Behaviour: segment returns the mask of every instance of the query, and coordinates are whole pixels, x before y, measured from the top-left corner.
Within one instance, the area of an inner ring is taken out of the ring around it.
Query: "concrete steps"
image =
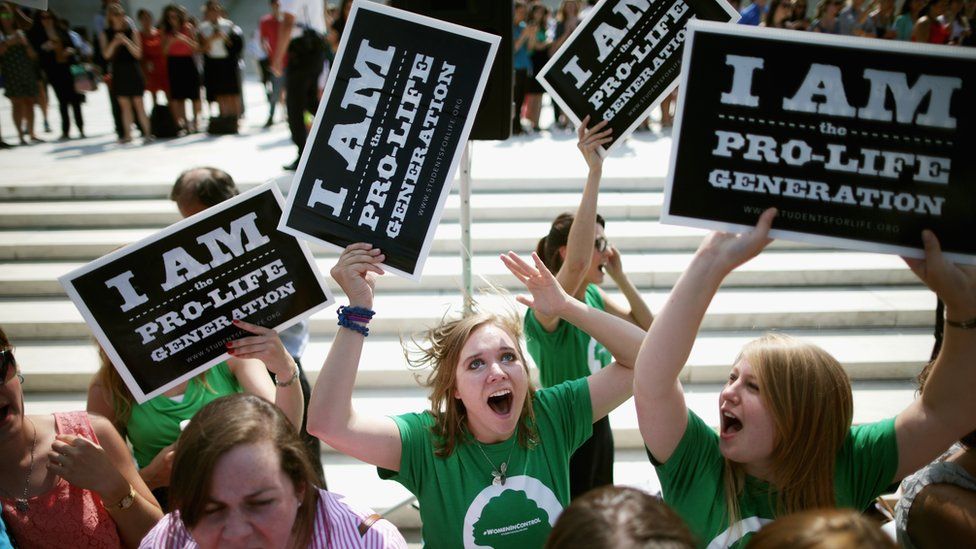
[[[702,326],[705,330],[717,330],[884,327],[889,328],[922,327],[931,321],[936,299],[928,290],[908,287],[864,286],[866,287],[780,289],[731,288],[716,295]],[[48,338],[57,339],[87,337],[90,332],[80,313],[66,297],[0,298],[0,322],[11,339]],[[410,333],[421,327],[434,324],[448,311],[461,311],[462,299],[458,293],[431,293],[427,292],[395,293],[379,291],[375,301],[377,315],[370,324],[372,333],[391,335]],[[330,309],[312,316],[311,327],[313,333],[321,335],[334,333],[337,328],[334,311]],[[478,299],[482,306],[496,310],[517,306],[519,311],[525,310],[510,298],[498,295],[487,295]],[[654,311],[660,309],[668,295],[662,291],[643,292],[644,299]],[[623,304],[625,298],[614,292],[607,292],[611,298]]]
[[[725,282],[725,287],[822,286],[879,285],[918,285],[917,280],[898,257],[856,252],[773,250],[762,255],[731,274]],[[0,260],[0,297],[27,296],[61,296],[65,293],[56,279],[60,276],[84,265],[83,261],[37,260]],[[670,289],[693,257],[691,252],[670,253],[664,252],[633,252],[626,255],[624,263],[628,276],[635,285],[642,288]],[[401,291],[423,290],[436,291],[457,291],[461,286],[459,255],[438,254],[428,257],[423,279],[420,284],[395,277],[387,277],[382,280],[383,289]],[[483,287],[493,286],[518,291],[523,287],[507,270],[495,254],[477,254],[472,259],[472,269],[478,276],[474,284]],[[336,254],[322,253],[316,258],[320,272],[327,273],[335,262]],[[331,288],[338,292],[338,286],[329,279]]]

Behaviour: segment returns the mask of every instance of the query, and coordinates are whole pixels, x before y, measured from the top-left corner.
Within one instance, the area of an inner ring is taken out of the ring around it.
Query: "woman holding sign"
[[[596,213],[603,160],[598,151],[599,146],[612,139],[604,121],[587,130],[588,116],[578,130],[579,140],[578,146],[590,170],[576,214],[563,213],[553,221],[548,235],[539,241],[536,252],[556,278],[564,291],[586,305],[608,312],[646,330],[653,320],[650,310],[623,270],[619,251],[607,242],[604,219]],[[606,348],[579,327],[559,318],[530,308],[525,314],[524,321],[528,351],[539,368],[542,387],[550,387],[568,380],[583,378],[610,364],[612,358]],[[595,487],[613,483],[614,444],[609,419],[604,418],[594,423],[592,437],[575,452],[570,463],[570,491],[573,498]],[[628,306],[622,306],[611,300],[599,286],[605,280],[605,273],[610,275],[626,298]]]
[[[976,379],[972,361],[976,348],[976,268],[956,266],[944,258],[934,233],[924,231],[925,260],[905,259],[914,273],[946,303],[946,339],[923,396],[894,418],[852,427],[853,404],[850,382],[840,363],[820,348],[780,334],[769,334],[744,346],[719,397],[720,427],[718,434],[687,407],[678,376],[689,355],[706,310],[724,277],[757,254],[772,240],[766,238],[776,212],[770,208],[760,218],[754,230],[742,236],[715,232],[705,239],[648,332],[636,364],[635,396],[641,433],[662,485],[665,500],[686,520],[703,545],[743,546],[748,536],[774,517],[812,508],[837,507],[864,508],[887,487],[926,464],[972,428],[976,404],[971,395]]]
[[[297,367],[274,330],[236,320],[235,326],[255,335],[227,343],[228,352],[234,357],[142,404],[136,404],[131,394],[104,352],[100,349],[101,367],[89,387],[87,409],[109,419],[123,436],[129,438],[142,477],[166,508],[167,492],[164,488],[169,485],[175,443],[185,422],[190,420],[205,404],[222,396],[242,392],[256,395],[276,404],[296,427],[302,424],[304,401],[298,379]],[[271,380],[266,371],[274,372],[276,381]]]
[[[84,539],[86,547],[135,547],[162,515],[160,507],[135,469],[125,444],[107,420],[82,412],[73,412],[26,416],[21,377],[13,348],[0,328],[0,499],[4,521],[12,538],[21,547],[72,547]]]
[[[424,333],[411,365],[429,368],[430,410],[391,417],[365,415],[352,408],[352,391],[372,311],[374,276],[383,272],[379,265],[385,257],[367,243],[349,245],[331,272],[351,302],[339,310],[340,326],[309,403],[308,431],[343,453],[378,466],[381,477],[398,481],[419,498],[424,540],[430,547],[489,546],[541,547],[559,513],[569,501],[568,475],[570,454],[591,435],[593,420],[599,420],[630,397],[632,382],[631,367],[643,331],[623,320],[588,306],[567,295],[537,256],[534,268],[511,252],[502,261],[531,292],[534,299],[522,297],[518,300],[549,315],[559,316],[588,330],[609,348],[618,361],[588,377],[537,391],[532,385],[519,340],[521,327],[518,318],[479,313],[443,322]]]

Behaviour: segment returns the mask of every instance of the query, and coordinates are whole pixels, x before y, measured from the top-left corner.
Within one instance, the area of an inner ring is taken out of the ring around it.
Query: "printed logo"
[[[505,485],[490,485],[480,492],[473,500],[466,513],[463,527],[464,545],[469,548],[489,547],[493,549],[531,547],[542,547],[555,521],[562,510],[562,506],[551,489],[535,478],[522,475],[506,479]]]

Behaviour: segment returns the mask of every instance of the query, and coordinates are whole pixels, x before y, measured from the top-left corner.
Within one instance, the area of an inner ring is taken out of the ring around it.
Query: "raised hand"
[[[623,273],[621,255],[618,249],[614,245],[609,245],[609,253],[606,266],[605,267],[607,273],[612,279],[617,280]]]
[[[128,491],[128,483],[120,472],[116,469],[109,456],[101,446],[81,436],[62,434],[57,436],[52,445],[52,450],[48,455],[48,469],[77,487],[94,491],[107,501],[121,500]]]
[[[287,380],[293,375],[297,368],[295,361],[288,353],[275,330],[239,320],[233,320],[234,325],[239,328],[255,335],[227,342],[227,352],[236,358],[253,358],[261,360],[269,371],[275,374],[276,378],[280,380]]]
[[[581,152],[590,170],[597,170],[602,168],[603,158],[599,152],[600,146],[612,141],[612,128],[603,129],[607,126],[608,122],[604,120],[596,124],[591,128],[587,128],[590,118],[588,114],[582,121],[577,131],[578,137],[578,142],[577,147]]]
[[[958,317],[950,320],[963,321],[976,318],[976,266],[954,264],[943,255],[939,241],[931,230],[923,230],[922,237],[925,254],[925,259],[902,258],[923,283],[936,293],[946,305],[948,313]]]
[[[355,243],[347,246],[330,272],[350,301],[350,305],[372,308],[374,294],[375,276],[384,274],[383,270],[379,265],[385,258],[380,249],[374,247],[368,243]]]
[[[500,255],[501,260],[509,270],[527,289],[532,294],[531,298],[521,295],[515,297],[519,302],[546,316],[559,316],[573,299],[564,290],[535,252],[531,254],[536,267],[531,266],[514,252]]]
[[[700,257],[709,259],[715,262],[714,266],[722,271],[723,276],[757,255],[773,240],[768,237],[772,222],[777,212],[776,208],[769,208],[762,213],[754,229],[746,233],[739,234],[720,232],[712,232],[704,240],[695,254]]]

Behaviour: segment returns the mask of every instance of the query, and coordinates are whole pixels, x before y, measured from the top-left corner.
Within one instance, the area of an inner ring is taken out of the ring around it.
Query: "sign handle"
[[[461,248],[462,278],[464,297],[463,311],[465,315],[470,314],[473,307],[473,288],[471,268],[471,217],[470,213],[471,159],[472,153],[471,142],[467,141],[463,146],[460,167],[460,212],[461,234]]]

